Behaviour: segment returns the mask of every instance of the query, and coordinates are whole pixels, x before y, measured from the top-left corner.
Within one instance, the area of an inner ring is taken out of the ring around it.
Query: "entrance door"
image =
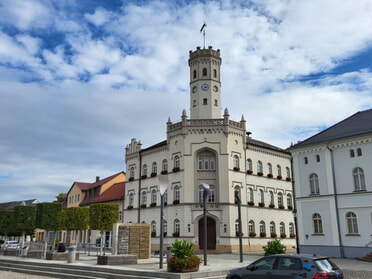
[[[216,248],[216,224],[215,220],[209,217],[207,217],[207,249],[211,250],[215,250]],[[199,249],[204,249],[204,236],[203,232],[204,224],[204,218],[203,218],[199,220]]]

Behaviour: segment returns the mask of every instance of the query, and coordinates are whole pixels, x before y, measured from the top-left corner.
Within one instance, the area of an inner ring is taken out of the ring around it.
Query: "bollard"
[[[172,246],[167,246],[167,251],[166,249],[167,257],[167,263],[169,260],[172,256],[171,250]]]
[[[68,249],[68,261],[66,262],[70,263],[74,263],[76,259],[76,246],[70,246]]]

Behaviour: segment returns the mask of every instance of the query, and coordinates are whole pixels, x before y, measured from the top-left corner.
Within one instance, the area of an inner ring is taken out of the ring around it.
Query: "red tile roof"
[[[125,182],[120,182],[113,185],[105,191],[99,196],[93,199],[90,203],[94,203],[105,202],[123,199],[123,198],[125,191]]]

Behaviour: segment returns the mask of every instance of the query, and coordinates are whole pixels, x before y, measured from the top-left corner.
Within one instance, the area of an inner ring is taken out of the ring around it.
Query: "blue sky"
[[[1,0],[0,8],[0,202],[36,198],[42,201],[52,201],[59,192],[67,192],[74,181],[93,182],[96,176],[105,177],[125,169],[124,151],[131,138],[139,139],[145,148],[165,139],[168,116],[174,122],[180,120],[183,108],[189,113],[189,91],[188,52],[204,44],[200,28],[206,21],[206,44],[222,51],[222,109],[228,108],[232,119],[239,121],[244,114],[248,128],[254,138],[285,148],[292,143],[306,138],[358,111],[372,108],[372,1],[324,0],[302,1],[280,0],[235,1],[231,0],[209,1],[121,1],[87,0],[83,1],[63,0]]]

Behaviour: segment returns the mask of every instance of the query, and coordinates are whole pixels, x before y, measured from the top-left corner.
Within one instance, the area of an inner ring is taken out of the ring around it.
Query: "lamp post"
[[[160,209],[161,207],[160,216],[160,247],[159,258],[160,256],[159,265],[159,269],[162,269],[163,267],[163,243],[164,235],[163,231],[164,215],[163,211],[164,207],[164,193],[166,192],[168,184],[168,179],[167,175],[160,175],[159,177],[158,175],[160,192],[161,200],[161,204]]]
[[[242,239],[242,232],[241,215],[241,203],[240,194],[239,196],[240,191],[239,190],[235,190],[235,200],[238,206],[238,225],[239,243],[240,261],[241,262],[243,262]]]
[[[203,193],[203,233],[203,237],[204,261],[204,265],[207,265],[207,223],[206,208],[207,200],[210,187],[209,185],[205,183],[201,183],[202,186],[204,190]]]

